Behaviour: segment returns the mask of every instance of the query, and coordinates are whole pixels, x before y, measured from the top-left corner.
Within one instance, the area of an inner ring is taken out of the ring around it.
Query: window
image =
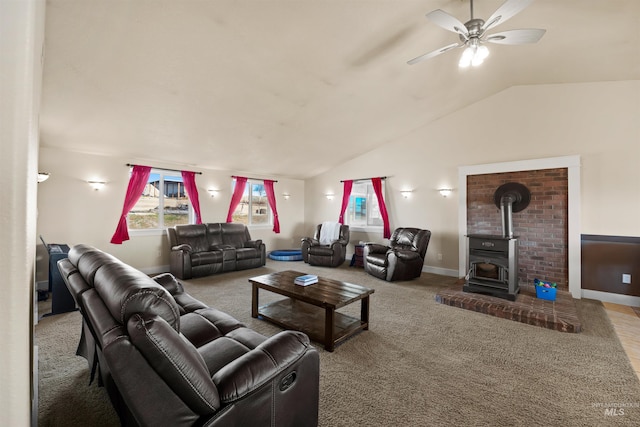
[[[364,181],[354,181],[346,214],[345,221],[350,227],[361,228],[379,228],[383,227],[383,221],[378,202],[373,186],[369,179]],[[383,194],[385,190],[385,184],[383,180],[382,184]]]
[[[128,215],[128,226],[130,230],[156,230],[183,224],[189,224],[194,222],[193,211],[185,190],[182,177],[179,173],[161,170],[152,170],[149,176],[147,184],[144,189],[141,197]]]
[[[250,226],[268,226],[273,225],[273,220],[266,193],[263,181],[259,180],[254,180],[248,179],[242,198],[232,214],[232,218],[233,222],[241,223]],[[235,187],[236,181],[234,180],[232,185]]]

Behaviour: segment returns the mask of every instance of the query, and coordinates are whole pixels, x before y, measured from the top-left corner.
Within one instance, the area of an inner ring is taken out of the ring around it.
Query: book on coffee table
[[[298,285],[305,286],[313,284],[318,282],[318,277],[315,275],[302,275],[304,276],[299,276],[295,278],[294,283]]]

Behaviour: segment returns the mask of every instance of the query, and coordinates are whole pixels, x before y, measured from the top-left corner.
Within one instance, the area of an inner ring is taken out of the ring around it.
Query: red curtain
[[[129,237],[127,225],[127,215],[134,206],[141,196],[145,186],[147,184],[151,169],[152,167],[135,165],[133,168],[126,194],[123,208],[121,216],[115,232],[111,240],[111,243],[116,244],[122,244],[124,240],[129,240]]]
[[[181,171],[181,173],[187,194],[195,212],[196,218],[196,224],[202,224],[201,215],[199,201],[199,197],[195,180],[195,172],[187,171]]]
[[[390,231],[389,220],[387,211],[382,192],[382,179],[378,177],[379,178],[371,178],[373,188],[378,200],[379,207],[383,220],[383,238],[390,238],[391,234]]]
[[[264,185],[267,196],[267,199],[270,207],[273,212],[274,224],[273,231],[276,233],[280,233],[280,228],[277,210],[276,205],[276,200],[274,190],[274,181],[270,180],[264,180]]]
[[[353,180],[344,180],[343,183],[343,193],[342,204],[338,222],[344,225],[344,215],[348,206],[351,192],[353,184]]]
[[[231,199],[228,213],[226,221],[228,223],[232,222],[232,216],[243,195],[245,187],[246,187],[247,179],[246,177],[235,177],[236,182],[234,192]]]

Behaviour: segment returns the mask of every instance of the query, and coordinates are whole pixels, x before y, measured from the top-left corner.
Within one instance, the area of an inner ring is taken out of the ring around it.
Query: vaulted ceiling
[[[409,67],[405,61],[458,40],[457,36],[424,19],[427,12],[440,8],[464,22],[469,18],[469,0],[47,0],[44,73],[40,120],[42,146],[126,158],[138,163],[160,161],[182,166],[307,179],[376,147],[393,141],[437,119],[515,85],[527,85],[640,79],[640,0],[535,0],[527,9],[497,28],[501,31],[518,28],[543,28],[548,31],[538,44],[519,46],[490,45],[491,55],[480,68],[458,69],[459,49]],[[474,0],[475,17],[487,18],[502,4],[503,0]]]

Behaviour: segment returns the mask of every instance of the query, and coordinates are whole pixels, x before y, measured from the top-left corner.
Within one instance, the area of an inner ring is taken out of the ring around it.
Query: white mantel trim
[[[461,277],[467,274],[467,193],[467,176],[475,175],[561,168],[568,168],[568,279],[569,291],[574,298],[582,298],[581,281],[581,231],[580,218],[581,192],[580,188],[581,182],[581,164],[579,155],[567,156],[478,165],[458,167],[459,221],[459,273]]]

